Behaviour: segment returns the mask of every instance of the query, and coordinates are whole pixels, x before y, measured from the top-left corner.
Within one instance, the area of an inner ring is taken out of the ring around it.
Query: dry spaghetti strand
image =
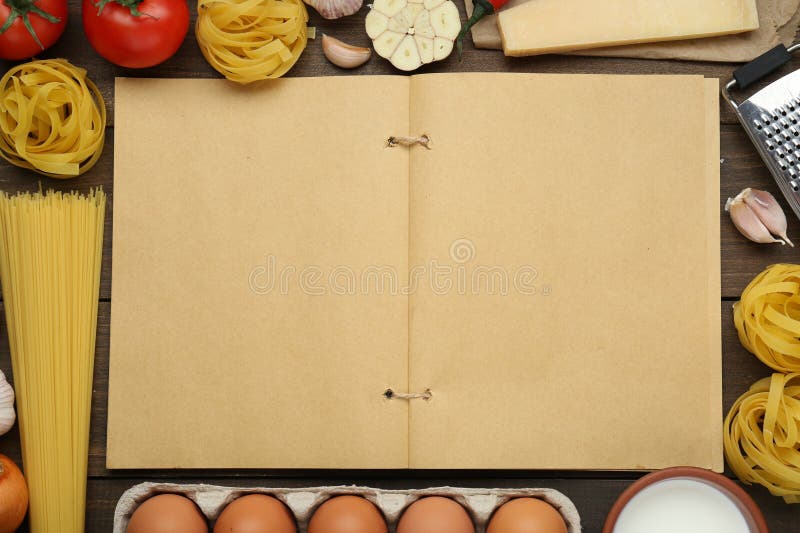
[[[0,80],[0,156],[17,166],[34,170],[49,177],[66,178],[77,176],[87,171],[97,162],[103,149],[106,123],[106,108],[100,91],[86,76],[86,70],[73,66],[63,58],[33,61],[13,67]]]
[[[0,194],[0,277],[7,321],[22,447],[23,464],[30,494],[29,522],[31,533],[74,533],[84,531],[89,431],[98,301],[106,196],[99,189],[86,195],[56,192],[40,193]]]
[[[777,264],[769,267],[753,279],[743,292],[740,301],[734,305],[734,321],[740,341],[744,347],[773,369],[782,372],[800,372],[800,265],[790,264]]]
[[[787,503],[800,503],[800,373],[786,374],[775,373],[771,376],[758,381],[734,403],[724,422],[724,450],[729,465],[740,480],[748,484],[756,483],[764,486],[774,495],[783,497]]]
[[[196,37],[202,53],[211,66],[230,80],[243,84],[282,76],[294,65],[306,46],[308,35],[308,13],[302,0],[199,0],[196,27]]]

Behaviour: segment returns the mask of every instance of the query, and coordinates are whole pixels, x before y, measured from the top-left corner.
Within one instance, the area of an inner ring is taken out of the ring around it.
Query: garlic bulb
[[[0,435],[7,433],[11,428],[15,422],[16,416],[14,408],[14,401],[15,397],[13,388],[7,381],[3,372],[0,370]]]
[[[746,188],[734,198],[728,198],[724,209],[729,213],[734,224],[740,232],[751,241],[759,243],[779,243],[794,246],[786,235],[787,225],[785,214],[775,198],[768,192],[750,188]],[[773,235],[781,237],[776,239]]]
[[[356,13],[362,6],[363,0],[304,0],[305,4],[312,6],[324,19],[336,19]]]
[[[412,71],[425,64],[444,59],[452,52],[454,41],[461,27],[458,10],[452,0],[376,0],[365,20],[367,34],[372,39],[374,48],[377,54],[387,59],[397,68],[404,71]]]

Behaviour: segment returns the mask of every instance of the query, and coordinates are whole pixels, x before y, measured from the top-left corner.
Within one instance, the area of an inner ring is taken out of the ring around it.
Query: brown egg
[[[213,529],[213,533],[296,533],[297,529],[293,514],[282,502],[271,496],[260,494],[251,494],[240,497],[227,505],[217,519]]]
[[[377,507],[367,500],[358,496],[345,495],[332,498],[323,503],[314,513],[309,523],[308,533],[387,533],[388,529],[385,519]]]
[[[420,499],[409,506],[402,515],[397,526],[396,533],[475,533],[475,527],[467,511],[459,504],[450,498],[434,496]]]
[[[205,518],[199,509],[193,501],[183,496],[175,494],[160,494],[146,500],[135,509],[126,529],[126,533],[208,533],[208,526]]]
[[[486,533],[567,533],[567,526],[561,514],[553,507],[540,499],[532,498],[516,498],[503,505],[495,512],[490,521]]]

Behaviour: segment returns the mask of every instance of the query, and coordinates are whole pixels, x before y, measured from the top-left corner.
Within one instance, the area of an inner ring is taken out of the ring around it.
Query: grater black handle
[[[790,61],[791,57],[790,53],[784,45],[780,44],[772,49],[734,71],[733,76],[739,89],[744,89],[768,75]]]

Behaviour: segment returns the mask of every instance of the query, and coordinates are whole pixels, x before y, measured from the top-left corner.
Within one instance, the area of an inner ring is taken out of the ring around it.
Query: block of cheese
[[[509,56],[522,56],[569,51],[625,44],[675,40],[737,33],[757,29],[759,24],[755,0],[531,0],[523,4],[499,12],[497,21],[505,54]]]

